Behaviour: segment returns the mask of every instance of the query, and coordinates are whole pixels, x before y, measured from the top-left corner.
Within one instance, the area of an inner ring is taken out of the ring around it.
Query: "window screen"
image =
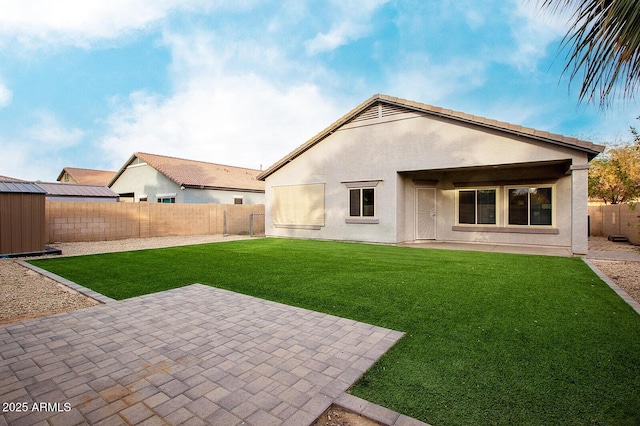
[[[273,187],[273,195],[272,212],[274,225],[324,226],[324,200],[325,184],[308,184],[306,185],[301,185],[281,186]]]

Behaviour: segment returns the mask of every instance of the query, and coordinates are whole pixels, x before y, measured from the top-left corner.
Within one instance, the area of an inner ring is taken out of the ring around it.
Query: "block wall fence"
[[[165,236],[214,234],[249,234],[252,230],[254,235],[264,235],[264,205],[186,204],[132,203],[45,201],[45,229],[47,242],[68,242],[97,241]],[[253,229],[250,222],[253,213]]]
[[[592,236],[602,236],[607,237],[610,235],[619,235],[626,236],[631,244],[640,245],[640,205],[634,208],[626,204],[616,204],[614,205],[607,205],[589,206],[588,209],[590,221],[590,232]]]

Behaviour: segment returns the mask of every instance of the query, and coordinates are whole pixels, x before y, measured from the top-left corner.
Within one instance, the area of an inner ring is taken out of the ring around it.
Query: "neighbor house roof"
[[[86,197],[99,198],[119,198],[119,195],[106,186],[94,185],[66,184],[57,182],[55,183],[45,183],[39,182],[38,185],[46,191],[48,196],[61,197],[75,197],[82,198]]]
[[[106,186],[116,174],[116,171],[108,171],[82,168],[64,167],[56,180],[61,181],[65,173],[72,177],[76,184],[80,184],[95,185]]]
[[[175,183],[186,188],[240,190],[249,191],[264,192],[264,183],[256,179],[261,170],[224,165],[146,153],[137,152],[132,155],[109,183],[110,188],[125,170],[137,160],[146,163]]]
[[[372,108],[381,104],[388,107],[388,115],[399,114],[405,112],[414,112],[498,131],[575,149],[586,152],[590,160],[603,151],[605,147],[590,142],[508,123],[417,102],[381,94],[376,94],[346,114],[306,142],[258,175],[258,180],[263,180],[300,155],[330,135],[344,125],[355,119],[361,114],[367,118],[377,116],[377,109]]]
[[[0,181],[5,182],[27,182],[23,180],[6,176],[0,176]]]

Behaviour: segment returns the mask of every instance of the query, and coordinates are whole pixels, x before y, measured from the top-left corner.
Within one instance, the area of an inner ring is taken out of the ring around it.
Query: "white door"
[[[416,188],[416,239],[436,239],[436,215],[435,188]]]

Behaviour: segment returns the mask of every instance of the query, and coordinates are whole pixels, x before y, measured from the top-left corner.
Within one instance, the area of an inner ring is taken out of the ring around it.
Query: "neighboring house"
[[[393,243],[430,240],[567,247],[575,254],[587,254],[587,174],[590,160],[603,151],[604,147],[580,140],[383,95],[376,94],[263,172],[257,178],[266,182],[266,235],[274,236]]]
[[[38,182],[37,185],[46,191],[46,199],[52,201],[81,201],[104,202],[119,202],[119,195],[106,186],[93,185],[63,184],[58,182],[54,183],[50,183]]]
[[[261,172],[257,170],[144,153],[134,153],[112,179],[108,186],[126,200],[139,202],[178,203],[256,204],[264,204],[264,183],[255,178]]]
[[[94,185],[103,186],[107,186],[110,181],[111,181],[117,172],[112,171],[108,171],[88,169],[79,168],[65,167],[58,176],[57,181],[61,183]]]

